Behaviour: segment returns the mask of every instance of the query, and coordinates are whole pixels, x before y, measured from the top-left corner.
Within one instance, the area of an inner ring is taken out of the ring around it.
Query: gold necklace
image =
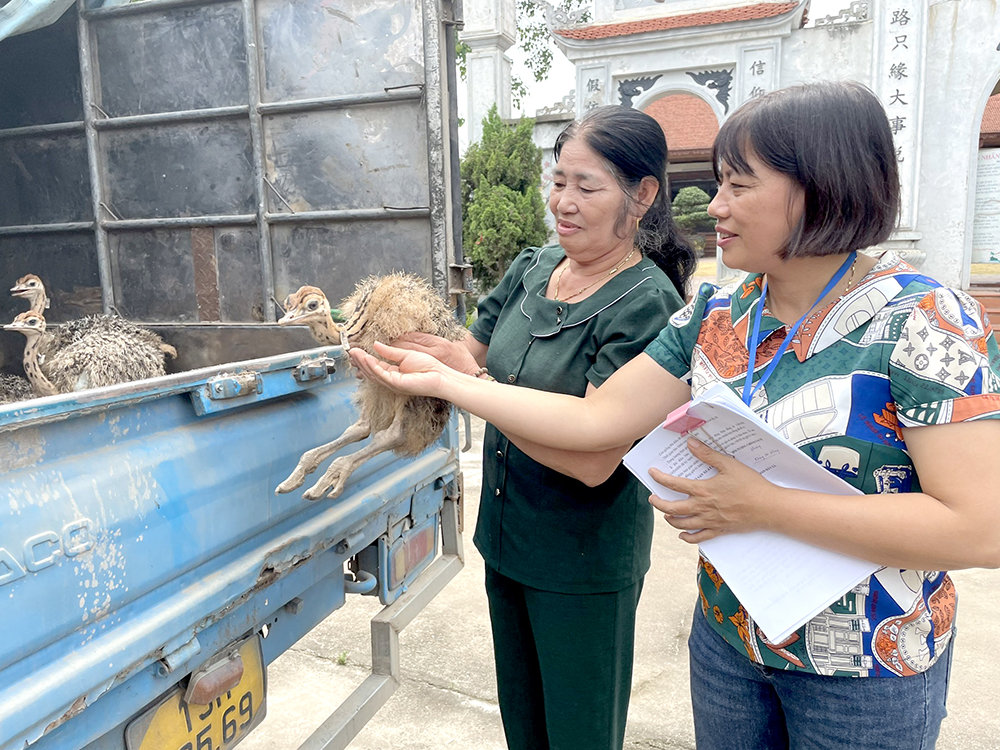
[[[856,268],[858,256],[856,255],[852,264],[850,273],[847,284],[844,291],[842,296],[847,294],[847,292],[851,289],[854,279]]]
[[[561,301],[565,302],[581,294],[598,283],[613,275],[622,269],[635,252],[634,245],[625,258],[609,271],[606,276],[601,276],[596,280],[564,298],[560,299],[559,295],[561,279],[565,271],[569,266],[569,261],[561,270],[557,278],[553,300],[557,301]]]

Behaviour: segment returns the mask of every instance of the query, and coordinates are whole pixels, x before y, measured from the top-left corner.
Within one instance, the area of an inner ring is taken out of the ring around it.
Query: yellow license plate
[[[239,650],[244,666],[244,672],[239,684],[208,705],[189,705],[183,699],[184,691],[179,687],[167,694],[165,698],[129,724],[126,730],[126,743],[128,750],[228,750],[238,743],[263,720],[266,712],[266,674],[264,670],[259,636],[255,635],[240,644]]]

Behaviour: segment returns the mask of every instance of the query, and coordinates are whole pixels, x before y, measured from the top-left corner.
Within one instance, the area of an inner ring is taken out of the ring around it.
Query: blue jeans
[[[696,607],[689,643],[690,679],[697,749],[704,750],[933,750],[945,709],[952,653],[952,645],[926,673],[901,678],[839,677],[784,671],[757,665],[722,639],[706,622],[700,607]]]

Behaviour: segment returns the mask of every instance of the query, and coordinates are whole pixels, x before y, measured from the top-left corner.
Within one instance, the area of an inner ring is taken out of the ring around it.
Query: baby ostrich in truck
[[[465,334],[440,296],[425,280],[410,274],[395,273],[363,280],[340,306],[345,323],[334,322],[326,295],[318,287],[302,286],[285,300],[286,313],[278,322],[282,325],[308,325],[314,339],[323,344],[359,347],[372,354],[374,341],[390,342],[406,333],[419,332],[437,335],[453,341],[461,340]],[[308,499],[334,498],[341,494],[350,475],[368,459],[388,450],[403,456],[417,456],[440,437],[448,421],[451,404],[436,398],[409,396],[396,393],[380,384],[364,380],[358,384],[355,397],[360,417],[335,440],[306,452],[291,475],[277,487],[276,493],[287,493],[301,486],[326,458],[347,445],[372,437],[370,444],[356,452],[336,458],[326,472],[303,496]]]

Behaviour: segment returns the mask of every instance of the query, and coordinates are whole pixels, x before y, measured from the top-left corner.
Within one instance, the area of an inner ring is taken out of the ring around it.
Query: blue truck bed
[[[387,606],[421,581],[445,573],[437,588],[461,566],[455,521],[460,490],[455,419],[437,444],[415,460],[382,454],[357,471],[341,498],[310,503],[298,492],[275,496],[274,487],[291,472],[302,452],[338,435],[355,418],[350,399],[356,383],[338,346],[207,368],[125,385],[29,401],[0,410],[0,622],[0,749],[125,748],[125,731],[131,720],[177,685],[182,687],[194,669],[241,639],[266,631],[261,646],[265,665],[345,601],[346,591],[375,587]],[[421,529],[423,545],[404,570],[391,570],[393,554]],[[446,556],[430,563],[441,549],[438,528],[444,522]],[[344,563],[354,558],[358,573],[345,575]]]

